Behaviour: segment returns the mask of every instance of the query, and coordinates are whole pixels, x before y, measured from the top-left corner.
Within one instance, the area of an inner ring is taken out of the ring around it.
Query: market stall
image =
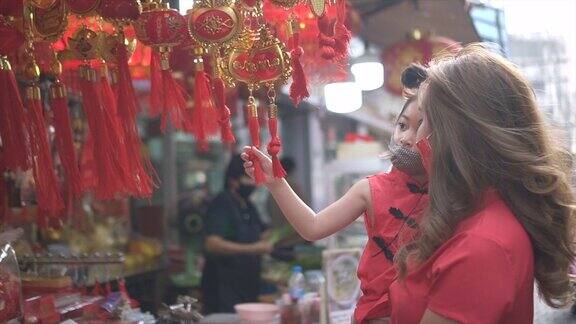
[[[434,22],[422,19],[428,25],[390,26],[385,34],[373,26],[386,9],[411,13],[405,1],[387,1],[385,7],[373,7],[375,1],[349,2],[345,0],[196,0],[185,10],[176,11],[179,1],[147,0],[0,0],[0,231],[8,233],[0,240],[4,255],[0,263],[0,322],[16,319],[30,322],[51,323],[59,321],[145,321],[239,322],[239,317],[261,311],[288,323],[347,322],[359,293],[354,271],[365,237],[362,221],[324,243],[283,244],[295,233],[288,227],[277,228],[270,238],[277,248],[264,261],[263,282],[259,309],[238,309],[236,316],[218,314],[202,319],[201,273],[206,206],[221,187],[227,157],[237,148],[248,144],[263,148],[273,159],[274,177],[283,178],[286,174],[279,156],[292,155],[301,167],[296,172],[314,208],[324,207],[356,179],[385,169],[390,165],[375,157],[384,150],[394,113],[389,107],[401,101],[397,80],[402,67],[409,62],[426,60],[436,51],[454,42],[428,33]],[[379,64],[376,86],[348,67],[375,53]],[[350,57],[356,33],[366,36],[359,46],[368,50],[365,55]],[[352,85],[355,105],[341,108]],[[263,208],[266,195],[258,192],[255,205]],[[404,37],[415,28],[423,32],[420,38]],[[326,85],[336,97],[320,99]],[[361,32],[362,18],[368,18],[368,28]],[[256,170],[256,182],[263,181],[261,171]],[[457,33],[447,35],[468,42]],[[328,106],[328,112],[316,106]]]

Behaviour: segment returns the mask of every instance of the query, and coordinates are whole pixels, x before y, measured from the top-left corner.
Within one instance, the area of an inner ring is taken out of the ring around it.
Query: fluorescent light
[[[360,63],[356,63],[351,66],[351,71],[354,75],[355,81],[358,85],[363,91],[367,91],[374,90],[379,88],[383,86],[384,80],[384,67],[382,63],[378,62],[364,62]]]
[[[366,51],[366,46],[365,42],[361,38],[354,36],[353,36],[350,41],[349,46],[349,53],[351,58],[356,58],[360,57],[364,55]]]
[[[324,86],[325,103],[328,110],[337,113],[351,113],[361,108],[362,104],[362,93],[360,88],[355,82],[341,82],[337,83],[331,83]]]
[[[194,0],[179,0],[179,6],[178,6],[180,14],[182,15],[186,15],[187,11],[188,10],[192,8],[194,3]]]

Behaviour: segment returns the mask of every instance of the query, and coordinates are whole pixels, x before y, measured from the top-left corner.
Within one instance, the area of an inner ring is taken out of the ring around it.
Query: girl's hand
[[[265,177],[265,181],[263,184],[267,186],[276,182],[279,179],[274,178],[273,174],[272,161],[269,156],[261,151],[255,147],[245,146],[242,151],[241,157],[244,161],[244,165],[245,171],[249,177],[255,180],[254,173],[254,163],[251,161],[250,156],[251,153],[256,156],[259,160],[261,166]]]

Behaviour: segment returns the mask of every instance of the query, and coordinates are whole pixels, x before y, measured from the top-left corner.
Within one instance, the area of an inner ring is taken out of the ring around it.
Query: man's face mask
[[[252,184],[248,184],[242,183],[238,186],[237,191],[238,193],[242,198],[247,199],[248,199],[255,190],[256,188],[256,186]]]
[[[390,154],[391,154],[390,159],[394,167],[403,172],[411,176],[415,176],[425,174],[425,169],[422,162],[422,159],[419,152],[415,150],[399,145],[392,140],[389,146]]]

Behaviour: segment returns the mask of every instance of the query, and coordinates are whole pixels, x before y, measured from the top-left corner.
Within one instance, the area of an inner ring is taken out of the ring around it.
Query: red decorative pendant
[[[188,29],[191,35],[197,42],[206,47],[218,45],[223,45],[231,42],[237,39],[240,31],[240,22],[239,15],[234,5],[234,1],[230,0],[217,0],[213,1],[203,0],[195,1],[194,8],[188,12]]]

